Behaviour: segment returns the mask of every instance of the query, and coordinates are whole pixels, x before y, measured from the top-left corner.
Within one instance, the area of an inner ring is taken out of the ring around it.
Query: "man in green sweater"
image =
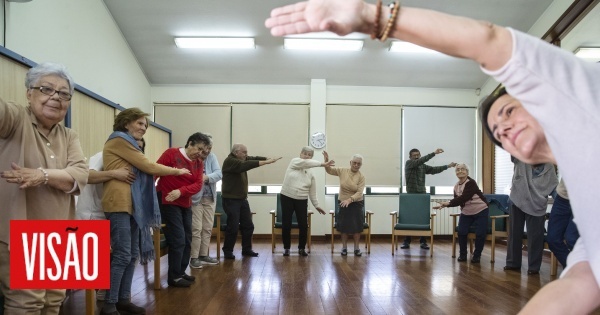
[[[236,259],[233,250],[239,230],[241,230],[242,236],[242,256],[257,257],[259,254],[252,250],[252,237],[254,229],[251,212],[247,199],[248,195],[248,184],[247,171],[260,166],[273,163],[282,158],[269,158],[257,156],[248,156],[248,151],[246,146],[242,144],[233,144],[231,152],[224,161],[222,169],[223,176],[222,181],[222,192],[223,208],[227,216],[227,224],[224,244],[222,248],[225,259]]]
[[[406,187],[407,193],[426,193],[425,184],[425,174],[437,174],[457,165],[453,162],[447,165],[439,166],[431,166],[424,164],[436,155],[444,152],[444,150],[439,148],[433,152],[425,156],[421,157],[420,151],[417,149],[412,149],[409,153],[410,158],[406,161],[405,165]],[[406,249],[410,248],[411,238],[412,237],[408,236],[405,239],[401,248]],[[422,249],[429,249],[425,237],[420,237],[420,245]]]

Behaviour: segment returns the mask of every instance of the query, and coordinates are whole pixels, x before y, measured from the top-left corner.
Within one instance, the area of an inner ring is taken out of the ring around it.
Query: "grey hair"
[[[304,146],[301,151],[301,153],[308,152],[313,152],[314,154],[314,149],[308,146]]]
[[[46,62],[37,65],[29,70],[26,75],[25,81],[25,85],[28,90],[35,84],[37,84],[42,77],[52,75],[57,76],[68,81],[70,94],[73,94],[75,87],[75,83],[73,79],[69,73],[64,65],[55,63]]]
[[[470,170],[469,166],[465,163],[457,163],[456,166],[457,167],[461,165],[463,165],[465,169],[466,169],[468,174],[470,174]]]
[[[237,143],[233,145],[231,149],[231,153],[235,154],[235,152],[239,150],[243,145],[244,144],[238,143]]]
[[[213,144],[213,142],[212,135],[208,133],[205,133],[203,134],[207,136],[209,141],[208,146],[212,146]]]
[[[359,159],[364,160],[363,156],[359,154],[354,154],[351,159],[351,161],[357,159]]]

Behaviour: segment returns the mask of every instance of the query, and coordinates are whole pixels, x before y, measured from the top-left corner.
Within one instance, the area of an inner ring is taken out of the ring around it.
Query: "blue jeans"
[[[566,267],[567,256],[573,248],[579,236],[579,235],[576,225],[573,221],[573,215],[569,200],[556,195],[552,208],[549,221],[546,240],[550,249],[554,254],[563,267]]]
[[[467,237],[469,232],[469,228],[475,223],[475,233],[476,235],[474,257],[480,257],[485,243],[488,226],[489,209],[487,208],[474,215],[467,215],[461,214],[458,225],[458,235],[460,252],[460,256],[467,256]]]
[[[242,252],[248,252],[252,251],[252,237],[254,229],[254,225],[252,221],[252,214],[247,199],[237,199],[223,198],[223,208],[227,216],[227,224],[224,244],[222,249],[224,253],[232,253],[237,237],[239,229],[241,230],[242,238]]]
[[[160,203],[160,208],[162,220],[165,225],[164,232],[168,247],[168,280],[172,281],[180,278],[184,275],[190,260],[191,250],[192,228],[192,213],[191,208],[184,208],[176,205]]]
[[[125,212],[106,212],[106,217],[110,222],[110,233],[112,253],[111,255],[110,276],[110,288],[106,294],[106,304],[114,304],[121,300],[130,300],[131,296],[131,289],[133,276],[137,259],[139,255],[139,240],[140,230],[133,216]]]

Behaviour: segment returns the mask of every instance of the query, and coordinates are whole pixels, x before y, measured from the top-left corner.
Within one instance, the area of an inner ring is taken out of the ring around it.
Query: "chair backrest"
[[[279,192],[277,195],[277,199],[276,218],[276,223],[282,223],[282,214],[281,199],[281,195]],[[297,224],[297,219],[296,212],[294,212],[292,218],[292,224]]]
[[[507,214],[504,210],[505,205],[504,204],[508,199],[508,195],[487,194],[483,194],[488,203],[489,213],[490,216],[495,216]],[[495,227],[496,231],[507,231],[506,223],[506,219],[504,218],[502,219],[498,219],[495,221],[496,225]],[[488,225],[491,229],[491,225],[492,219],[488,218]]]
[[[221,214],[221,218],[220,220],[222,227],[226,226],[227,218],[227,216],[223,208],[221,191],[220,193],[219,191],[217,194],[217,199],[216,204],[215,213],[219,213]],[[217,221],[215,218],[213,225],[213,227],[216,227],[217,223]]]
[[[335,219],[335,223],[339,222],[338,221],[338,214],[340,210],[339,202],[338,198],[338,194],[336,193],[334,196],[334,203]],[[365,200],[363,197],[362,203],[363,205],[362,210],[363,218],[365,218],[365,223],[366,221],[366,215],[365,217],[366,209],[365,204]]]
[[[398,223],[411,224],[430,224],[430,216],[431,210],[430,200],[431,196],[428,194],[424,194],[400,193],[399,198]]]

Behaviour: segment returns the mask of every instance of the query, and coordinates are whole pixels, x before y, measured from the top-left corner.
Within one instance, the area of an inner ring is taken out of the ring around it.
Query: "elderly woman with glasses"
[[[446,202],[440,202],[438,206],[432,208],[439,210],[446,207],[453,207],[460,206],[461,212],[458,227],[458,234],[460,253],[457,260],[460,262],[467,260],[467,236],[472,225],[476,226],[476,233],[475,250],[471,262],[479,264],[481,255],[485,242],[487,231],[489,212],[487,201],[482,192],[475,181],[469,177],[469,168],[466,164],[462,163],[457,165],[455,170],[458,181],[454,187],[454,198]]]
[[[88,170],[77,134],[72,130],[60,124],[65,118],[75,86],[72,78],[63,65],[50,63],[42,63],[28,71],[25,80],[26,94],[29,105],[23,106],[0,100],[0,160],[4,169],[1,173],[0,190],[0,199],[2,203],[0,210],[0,287],[5,300],[4,309],[7,313],[58,314],[60,306],[65,297],[65,290],[53,289],[13,290],[9,288],[10,268],[9,236],[11,220],[61,220],[74,219],[75,209],[74,195],[79,194],[87,182]]]

